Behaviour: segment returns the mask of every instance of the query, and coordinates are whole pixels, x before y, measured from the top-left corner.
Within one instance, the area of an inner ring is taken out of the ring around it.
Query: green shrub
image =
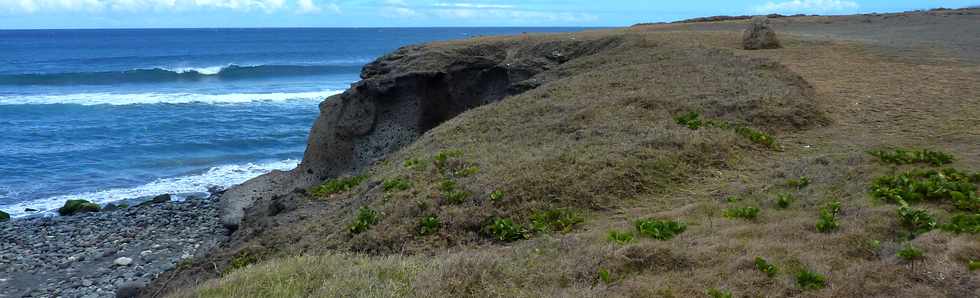
[[[447,150],[442,150],[436,154],[433,158],[433,162],[437,169],[441,171],[445,170],[448,164],[449,160],[453,158],[457,158],[461,157],[464,153],[460,150],[454,149],[445,149]]]
[[[818,273],[812,271],[806,270],[800,270],[796,275],[796,280],[797,284],[801,289],[806,290],[815,290],[824,288],[826,285],[826,277]]]
[[[680,222],[669,220],[647,219],[635,221],[634,224],[638,234],[660,240],[668,240],[681,233],[686,230],[686,225]]]
[[[926,210],[910,208],[909,206],[904,205],[899,208],[898,212],[902,224],[910,233],[913,239],[916,236],[926,233],[936,228],[936,219],[929,214]]]
[[[795,188],[800,189],[804,188],[810,185],[811,181],[809,177],[803,176],[798,179],[793,179],[787,180],[786,184],[787,186]]]
[[[397,179],[388,180],[383,183],[383,189],[385,193],[396,192],[407,190],[411,188],[412,184],[407,180],[400,178],[395,178]]]
[[[442,224],[438,217],[434,215],[430,215],[422,218],[420,221],[418,229],[420,235],[424,236],[433,234],[437,232],[442,226]]]
[[[522,226],[515,223],[510,219],[499,218],[494,220],[488,225],[485,228],[486,233],[488,234],[498,241],[509,242],[530,238],[530,231]]]
[[[607,239],[611,242],[618,243],[616,244],[624,245],[630,243],[634,240],[634,235],[629,232],[624,232],[613,230],[609,231]]]
[[[454,172],[454,175],[460,177],[468,177],[476,174],[480,172],[480,168],[476,166],[469,166],[462,169],[458,170]]]
[[[733,294],[729,291],[720,290],[715,288],[711,288],[706,291],[707,295],[712,298],[732,298]]]
[[[421,160],[414,158],[410,158],[412,159],[406,159],[403,163],[403,167],[407,169],[414,170],[423,170],[425,169],[425,165]]]
[[[870,191],[873,198],[899,204],[906,203],[910,204],[926,200],[948,200],[958,209],[966,211],[980,211],[980,198],[976,195],[977,187],[972,176],[954,169],[944,169],[940,171],[934,170],[915,170],[897,175],[888,175],[876,178],[872,183]]]
[[[599,269],[597,273],[597,277],[600,282],[607,284],[612,283],[613,280],[610,271],[606,269]]]
[[[97,212],[101,210],[101,208],[98,204],[92,203],[86,200],[67,200],[63,206],[58,209],[58,213],[63,216],[68,216],[73,215],[78,213],[93,212]]]
[[[823,233],[828,233],[837,230],[839,227],[839,223],[837,219],[837,215],[839,214],[841,207],[841,202],[833,202],[828,204],[828,205],[821,209],[819,218],[817,222],[816,227],[817,231]]]
[[[772,278],[776,276],[778,272],[778,268],[774,265],[768,262],[764,259],[758,256],[755,260],[755,264],[758,270],[764,273],[770,278]]]
[[[494,202],[500,201],[504,196],[504,193],[501,191],[497,190],[490,193],[490,200]]]
[[[736,203],[742,200],[740,198],[736,196],[730,196],[725,198],[726,202],[731,203]]]
[[[249,265],[257,263],[259,261],[257,256],[247,251],[241,251],[233,257],[231,261],[230,266],[226,272],[237,269],[243,268]]]
[[[896,255],[901,259],[912,264],[912,271],[914,272],[915,261],[919,260],[924,258],[924,252],[921,250],[915,247],[910,243],[906,243],[906,245],[902,249],[898,251]]]
[[[950,232],[959,233],[968,233],[975,234],[980,233],[980,214],[957,214],[951,218],[949,223],[942,225],[942,229]]]
[[[563,208],[559,209],[555,209],[538,211],[531,215],[531,220],[533,231],[544,232],[549,231],[554,232],[565,233],[569,232],[577,225],[584,222],[584,218],[577,212],[570,209]]]
[[[755,143],[763,145],[771,149],[777,150],[781,149],[773,137],[763,132],[747,127],[743,126],[735,127],[735,132],[740,135],[746,138]]]
[[[724,216],[730,218],[738,218],[750,220],[755,220],[760,212],[760,209],[756,207],[739,207],[737,208],[729,208],[724,210]]]
[[[795,199],[794,198],[791,194],[787,193],[781,193],[777,195],[776,204],[778,208],[784,209],[788,208]]]
[[[368,178],[367,176],[359,175],[360,176],[342,177],[328,180],[319,186],[315,187],[311,192],[315,197],[327,197],[334,194],[343,193],[351,190],[359,185]]]
[[[969,260],[968,263],[968,270],[973,271],[980,270],[980,261],[974,260]]]
[[[696,112],[688,112],[688,113],[675,117],[675,120],[677,124],[685,126],[693,130],[696,130],[702,127],[703,123],[700,119],[700,114]]]
[[[367,230],[372,226],[377,224],[380,220],[379,219],[380,216],[378,212],[365,206],[360,208],[354,221],[348,228],[349,232],[354,235],[359,234]]]
[[[952,155],[945,153],[926,149],[916,150],[908,150],[898,148],[900,149],[888,150],[873,150],[868,152],[869,154],[878,158],[881,162],[899,165],[918,163],[928,163],[938,167],[947,164],[952,163],[954,159]]]
[[[460,204],[466,201],[466,200],[471,194],[466,191],[455,190],[443,194],[447,201],[452,204]]]
[[[10,216],[8,213],[1,211],[0,212],[0,222],[2,222],[9,221],[11,217]]]

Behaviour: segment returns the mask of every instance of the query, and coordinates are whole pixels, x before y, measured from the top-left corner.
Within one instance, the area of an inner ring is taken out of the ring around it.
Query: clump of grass
[[[826,277],[818,273],[805,269],[800,271],[796,275],[796,282],[799,287],[804,290],[816,290],[824,288],[826,285]]]
[[[735,128],[735,132],[740,135],[746,138],[755,143],[763,145],[771,149],[776,150],[780,150],[779,146],[771,135],[765,133],[745,126],[740,126]]]
[[[927,163],[936,166],[940,166],[951,163],[956,159],[952,155],[942,152],[925,149],[912,149],[910,150],[898,148],[893,150],[872,150],[867,153],[878,158],[881,162],[899,165],[918,163]]]
[[[442,150],[436,154],[433,158],[433,162],[437,169],[441,171],[446,169],[448,165],[450,159],[454,158],[458,158],[462,156],[463,152],[457,149],[445,149],[447,150]]]
[[[749,220],[755,220],[758,216],[760,209],[756,207],[737,207],[735,208],[729,208],[723,211],[725,217],[732,218],[739,218]]]
[[[923,209],[916,209],[912,208],[907,205],[904,205],[899,208],[898,212],[902,225],[910,232],[912,238],[930,231],[936,228],[937,224],[936,219]]]
[[[870,190],[872,197],[889,202],[900,204],[907,203],[909,204],[926,200],[948,200],[958,209],[966,211],[980,211],[980,199],[977,195],[976,177],[953,169],[944,169],[942,170],[915,170],[897,175],[888,175],[877,178],[872,183]]]
[[[841,202],[832,202],[820,210],[820,215],[818,220],[816,224],[816,228],[818,232],[824,233],[828,233],[839,229],[839,223],[837,219],[837,215],[839,214],[841,207]]]
[[[484,231],[498,241],[509,242],[530,238],[530,231],[521,225],[514,223],[511,219],[501,218],[493,220],[489,225],[485,226]]]
[[[258,263],[258,257],[255,255],[247,251],[241,251],[233,257],[230,263],[230,267],[225,270],[225,273],[238,269],[246,267],[252,264]]]
[[[343,177],[328,180],[319,186],[312,189],[311,193],[317,197],[327,197],[331,195],[346,192],[356,187],[366,180],[368,176],[362,175],[357,176]]]
[[[911,271],[915,273],[915,261],[919,260],[924,258],[924,253],[922,250],[915,247],[910,243],[906,243],[904,247],[896,253],[899,258],[911,264]]]
[[[803,176],[797,179],[791,179],[787,180],[786,185],[793,188],[801,189],[806,187],[810,185],[811,181],[809,177],[805,176]]]
[[[668,240],[685,231],[686,229],[686,224],[680,222],[669,220],[647,219],[634,221],[634,224],[638,234],[660,240]]]
[[[502,191],[496,190],[492,192],[491,192],[489,196],[490,200],[494,202],[498,202],[499,201],[504,197],[504,193]]]
[[[457,189],[457,185],[455,181],[447,178],[443,180],[440,184],[439,188],[442,192],[443,197],[451,204],[460,204],[464,202],[470,195],[470,193],[464,190]]]
[[[434,215],[429,215],[424,217],[420,220],[418,229],[419,235],[424,236],[430,235],[435,233],[442,227],[442,223],[438,217]]]
[[[634,238],[633,234],[629,232],[624,232],[615,230],[611,230],[608,234],[607,239],[611,242],[618,243],[616,244],[624,245],[633,242]]]
[[[955,233],[968,233],[975,234],[980,233],[980,214],[956,214],[950,220],[950,222],[941,226],[943,230]]]
[[[383,185],[383,189],[385,193],[397,192],[407,190],[411,188],[412,186],[411,182],[405,179],[399,178],[388,180],[384,181]]]
[[[409,158],[411,159],[407,159],[403,162],[403,166],[407,169],[414,170],[423,170],[425,169],[425,165],[422,160],[415,158]]]
[[[468,177],[476,174],[480,172],[480,168],[476,166],[469,166],[458,170],[454,172],[454,175],[460,177]]]
[[[721,290],[715,288],[711,288],[706,291],[707,295],[712,298],[732,298],[733,294],[729,291]]]
[[[772,278],[776,276],[778,272],[778,268],[774,265],[768,262],[764,259],[758,256],[755,260],[755,264],[758,270],[764,273],[770,278]]]
[[[561,208],[562,209],[541,210],[532,214],[531,219],[532,227],[534,231],[543,232],[547,231],[563,233],[569,232],[577,225],[584,222],[584,218],[577,212],[571,209]]]
[[[613,281],[611,272],[607,269],[599,269],[597,272],[597,279],[601,282],[607,284],[612,283],[612,280]]]
[[[374,210],[367,207],[361,207],[358,211],[357,215],[353,223],[349,224],[348,231],[353,235],[359,234],[367,230],[372,226],[377,224],[380,220],[380,216],[378,212]]]
[[[976,260],[969,260],[967,266],[969,271],[973,271],[980,270],[980,261]]]
[[[791,194],[787,193],[781,193],[777,195],[776,202],[777,207],[784,209],[789,208],[792,203],[795,199]]]
[[[700,114],[696,112],[689,112],[676,117],[675,116],[675,121],[677,124],[685,126],[693,130],[696,130],[702,127],[703,124],[700,118]]]
[[[736,196],[730,196],[725,198],[726,202],[731,203],[736,203],[742,200],[740,198]]]

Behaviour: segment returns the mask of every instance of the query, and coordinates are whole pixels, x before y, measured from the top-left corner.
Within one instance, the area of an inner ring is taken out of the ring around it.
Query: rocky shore
[[[189,198],[183,201],[157,202],[118,210],[79,214],[72,216],[32,218],[0,222],[0,297],[127,297],[163,272],[181,265],[183,261],[202,255],[222,241],[225,231],[218,221],[217,208],[217,195],[210,198]]]

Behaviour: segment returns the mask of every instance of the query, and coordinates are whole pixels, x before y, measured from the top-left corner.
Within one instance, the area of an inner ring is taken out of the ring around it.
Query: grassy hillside
[[[948,61],[883,57],[875,48],[858,43],[783,37],[785,49],[756,52],[738,51],[738,32],[690,32],[674,24],[556,36],[482,38],[434,45],[447,52],[557,38],[619,38],[618,46],[561,65],[545,74],[557,79],[522,94],[460,114],[356,177],[337,178],[301,194],[301,209],[234,245],[218,259],[228,263],[194,264],[199,272],[212,270],[221,277],[172,294],[176,297],[254,297],[445,296],[509,297],[626,296],[647,297],[808,296],[967,297],[980,295],[980,237],[976,237],[980,205],[976,192],[979,176],[980,76],[976,65]],[[890,148],[927,148],[951,154],[952,160],[938,153],[867,154],[871,150]],[[901,179],[904,172],[948,168],[960,171],[913,174]]]

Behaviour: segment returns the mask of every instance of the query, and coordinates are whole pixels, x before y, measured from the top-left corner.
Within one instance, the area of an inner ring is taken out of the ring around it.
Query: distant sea
[[[16,217],[49,213],[68,199],[86,199],[100,204],[169,193],[181,196],[204,195],[211,186],[228,187],[272,170],[288,170],[296,166],[304,152],[308,132],[318,113],[318,103],[328,96],[341,92],[358,79],[360,68],[377,57],[405,45],[431,41],[527,32],[565,32],[582,30],[577,28],[423,28],[375,29],[144,29],[122,30],[0,30],[0,209]]]

